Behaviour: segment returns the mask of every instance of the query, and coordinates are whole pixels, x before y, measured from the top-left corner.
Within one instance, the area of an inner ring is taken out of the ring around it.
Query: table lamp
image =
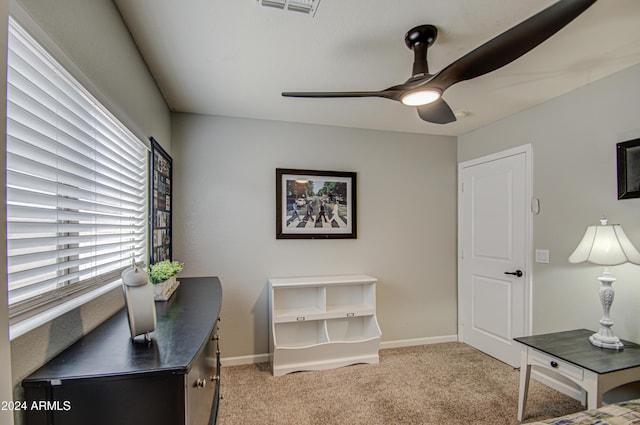
[[[640,252],[635,248],[622,229],[621,225],[615,224],[607,224],[607,219],[603,218],[600,225],[593,225],[588,227],[581,241],[569,258],[570,263],[579,263],[587,261],[595,264],[609,266],[619,265],[628,262],[640,265]],[[598,332],[593,334],[589,339],[592,344],[599,347],[618,350],[623,349],[623,344],[611,329],[613,322],[610,318],[610,310],[615,294],[612,284],[616,279],[610,273],[608,267],[605,267],[603,275],[597,279],[601,282],[599,295],[603,311],[603,315],[600,321],[600,327]]]

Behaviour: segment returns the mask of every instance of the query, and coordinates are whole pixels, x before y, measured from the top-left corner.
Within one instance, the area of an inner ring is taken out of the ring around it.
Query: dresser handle
[[[195,380],[194,388],[195,387],[201,389],[201,388],[205,388],[206,384],[206,380],[202,378]]]
[[[558,367],[558,363],[554,361],[551,361],[550,363],[551,367],[556,368]]]
[[[215,376],[211,376],[210,379],[212,381],[216,381],[220,379],[220,376],[218,375],[213,375]]]

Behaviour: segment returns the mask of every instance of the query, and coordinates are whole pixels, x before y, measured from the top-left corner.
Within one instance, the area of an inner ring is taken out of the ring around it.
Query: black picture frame
[[[640,198],[640,138],[628,141],[617,143],[617,172],[618,194],[618,199]]]
[[[288,169],[276,168],[276,239],[357,239],[357,207],[356,203],[357,185],[357,174],[353,172]]]
[[[172,165],[172,158],[153,137],[150,137],[151,144],[150,157],[150,215],[149,219],[150,227],[150,264],[154,264],[164,260],[172,260],[172,178],[173,174]]]

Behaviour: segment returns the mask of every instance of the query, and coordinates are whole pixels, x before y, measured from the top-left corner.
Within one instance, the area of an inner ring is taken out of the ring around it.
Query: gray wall
[[[637,114],[640,109],[640,66],[635,66],[555,99],[460,137],[458,143],[458,160],[461,162],[527,143],[533,144],[534,172],[534,194],[540,199],[541,213],[533,218],[534,248],[550,250],[550,264],[535,264],[533,270],[533,333],[539,333],[578,328],[597,329],[601,311],[598,295],[599,283],[597,279],[604,268],[589,264],[570,264],[567,259],[577,245],[588,225],[598,223],[598,219],[604,214],[610,219],[610,223],[621,223],[633,243],[640,249],[640,199],[617,200],[616,159],[616,143],[640,137],[640,121]],[[618,281],[613,285],[617,295],[612,308],[615,332],[623,338],[640,343],[640,308],[640,266],[628,264],[610,268]]]
[[[457,331],[456,280],[456,138],[420,135],[185,114],[173,114],[173,128],[175,176],[174,193],[174,257],[187,263],[182,275],[218,275],[223,283],[222,333],[223,357],[252,356],[268,353],[268,318],[267,279],[273,277],[365,273],[378,277],[377,306],[383,342],[456,335]],[[354,240],[275,240],[275,171],[276,167],[358,172],[358,238]]]
[[[114,4],[109,0],[59,0],[53,1],[31,0],[20,0],[20,4],[12,2],[10,11],[27,30],[35,35],[68,69],[77,78],[126,125],[139,137],[148,143],[148,136],[155,136],[170,152],[170,113],[154,81],[141,58]],[[15,391],[19,394],[19,384],[20,380],[123,306],[121,290],[119,288],[22,336],[14,339],[11,343],[12,371]],[[3,358],[1,364],[7,366]]]

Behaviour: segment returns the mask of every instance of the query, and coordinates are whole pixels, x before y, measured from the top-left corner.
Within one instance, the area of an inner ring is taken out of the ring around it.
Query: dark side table
[[[533,336],[514,338],[514,340],[522,344],[518,413],[518,420],[522,421],[526,405],[531,370],[531,366],[538,366],[556,372],[580,386],[587,393],[587,409],[594,409],[602,406],[602,397],[605,392],[620,385],[640,380],[640,345],[627,341],[622,341],[624,345],[624,350],[617,350],[601,348],[592,345],[588,338],[595,332],[582,329]]]

